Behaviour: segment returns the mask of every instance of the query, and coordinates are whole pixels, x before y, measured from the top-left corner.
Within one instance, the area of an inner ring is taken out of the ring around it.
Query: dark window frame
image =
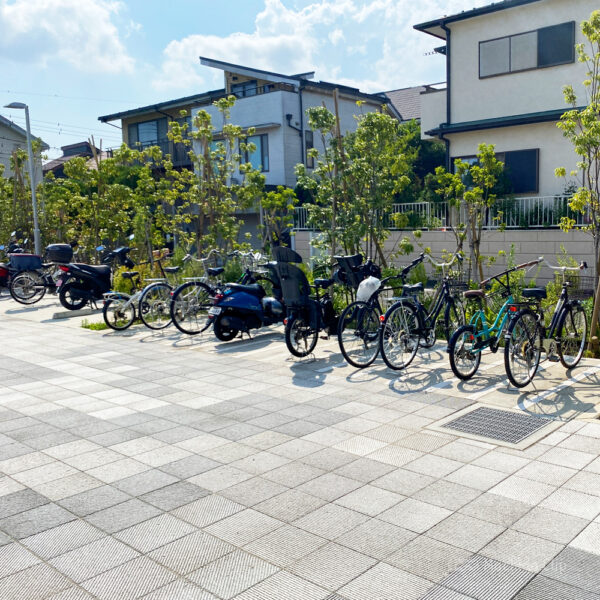
[[[257,150],[260,150],[261,160],[260,167],[261,165],[261,172],[269,172],[270,168],[268,133],[261,134],[255,134],[246,138],[245,143],[252,143],[250,138],[260,138],[260,148],[257,147]],[[250,155],[247,150],[243,154],[243,158],[245,163],[250,163]],[[265,157],[266,159],[266,169],[265,166]]]
[[[314,149],[314,132],[310,129],[304,131],[305,151],[305,163],[307,168],[314,169],[314,157],[309,156],[309,150]]]
[[[536,70],[550,68],[566,64],[571,64],[575,62],[576,26],[575,21],[568,21],[554,25],[538,28],[509,35],[483,40],[478,42],[478,75],[479,79],[485,79]],[[564,26],[565,25],[570,25],[572,29],[572,38],[573,42],[571,50],[571,57],[567,60],[539,66],[539,57],[540,53],[539,44],[539,34],[538,34],[536,59],[537,65],[533,67],[512,70],[512,45],[510,41],[513,37],[527,34],[536,33],[542,30],[547,30],[554,27]],[[509,69],[508,71],[487,75],[481,75],[481,45],[487,43],[504,39],[509,39]]]
[[[525,152],[536,152],[535,165],[535,189],[516,192],[510,192],[515,195],[538,194],[539,192],[540,170],[540,148],[522,148],[524,149],[519,149],[496,152],[496,158],[504,163],[504,168],[506,168],[506,155],[509,154]],[[455,160],[459,159],[465,161],[472,161],[473,159],[477,159],[477,155],[466,155],[462,156],[452,157],[451,162],[452,168],[452,172],[455,172],[454,163],[455,165]]]

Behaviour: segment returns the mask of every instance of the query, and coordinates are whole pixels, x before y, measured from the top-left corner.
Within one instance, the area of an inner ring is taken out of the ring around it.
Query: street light
[[[35,253],[39,255],[41,254],[41,244],[37,210],[37,205],[34,175],[33,151],[32,147],[31,138],[30,123],[28,106],[26,104],[19,102],[13,102],[5,106],[5,108],[18,109],[25,109],[27,142],[30,183],[32,198],[34,229],[34,237]]]

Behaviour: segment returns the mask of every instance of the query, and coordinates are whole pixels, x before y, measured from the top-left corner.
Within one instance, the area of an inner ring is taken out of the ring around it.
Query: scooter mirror
[[[135,234],[131,234],[128,239],[131,240],[133,240],[135,238]]]
[[[12,231],[14,232],[11,232],[11,237],[15,237],[16,235],[16,231]]]
[[[105,246],[101,245],[96,247],[96,251],[100,251],[98,252],[105,250]]]
[[[0,245],[0,250],[4,250],[5,248],[5,246],[4,245]]]

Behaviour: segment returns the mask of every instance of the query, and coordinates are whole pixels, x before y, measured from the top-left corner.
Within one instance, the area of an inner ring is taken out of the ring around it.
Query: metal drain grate
[[[517,444],[550,423],[548,420],[539,417],[508,411],[484,407],[480,407],[443,425],[442,427],[459,431],[467,434],[480,436],[513,444]]]

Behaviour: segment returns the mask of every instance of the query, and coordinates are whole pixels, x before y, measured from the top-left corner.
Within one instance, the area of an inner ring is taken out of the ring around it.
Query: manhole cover
[[[539,417],[508,411],[484,407],[480,407],[444,424],[443,428],[452,429],[467,434],[485,437],[513,444],[517,444],[550,423],[548,420]]]

